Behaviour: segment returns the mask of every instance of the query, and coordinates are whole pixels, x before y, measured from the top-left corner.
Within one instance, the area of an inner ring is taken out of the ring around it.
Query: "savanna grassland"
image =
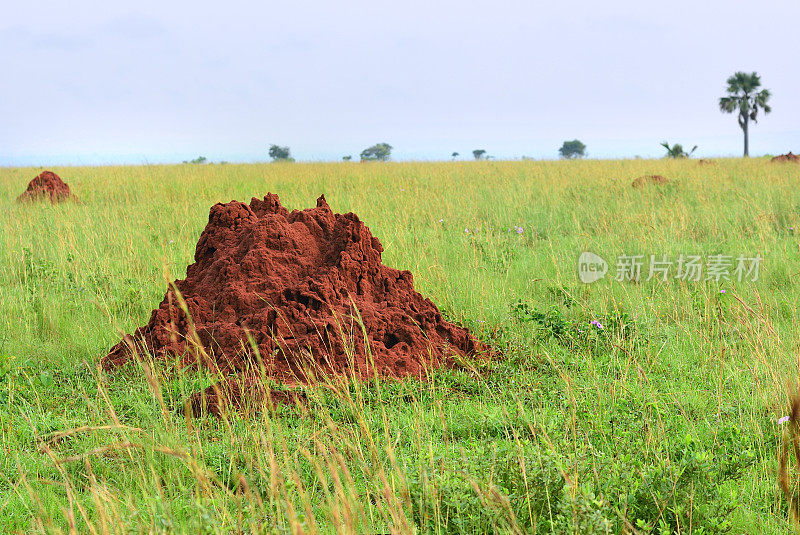
[[[736,159],[703,164],[693,160],[216,165],[56,168],[82,203],[18,205],[14,199],[40,170],[0,168],[0,531],[55,533],[506,533],[783,533],[790,527],[790,505],[778,486],[779,454],[793,423],[780,424],[799,379],[800,165]],[[178,370],[165,365],[134,364],[113,372],[100,372],[97,361],[125,333],[145,323],[173,278],[183,278],[212,203],[260,196],[276,191],[287,208],[309,208],[321,192],[336,212],[355,211],[384,245],[384,263],[413,272],[416,289],[434,301],[449,320],[465,325],[503,355],[493,359],[460,362],[455,369],[432,370],[427,380],[336,382],[306,388],[307,404],[229,418],[186,419],[180,409],[189,395],[213,379],[200,372]],[[676,280],[614,281],[616,258],[622,254],[762,256],[759,280]],[[583,250],[597,253],[611,263],[607,277],[589,286],[578,281],[578,257]],[[631,179],[654,172],[669,178],[670,184],[631,188]]]

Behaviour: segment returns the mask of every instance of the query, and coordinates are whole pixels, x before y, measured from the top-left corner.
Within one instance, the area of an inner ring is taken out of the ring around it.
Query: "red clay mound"
[[[649,184],[660,185],[668,184],[669,180],[664,177],[660,175],[647,175],[636,178],[632,183],[632,187],[639,188]]]
[[[75,200],[76,198],[71,192],[69,186],[56,174],[50,171],[44,171],[32,180],[28,185],[27,189],[16,199],[20,202],[33,201],[47,198],[53,203],[69,200]]]
[[[787,162],[800,163],[800,156],[794,154],[790,151],[789,153],[782,155],[776,156],[771,159],[772,162]]]
[[[382,246],[355,214],[334,214],[322,196],[317,201],[317,208],[288,212],[273,193],[261,200],[253,198],[249,206],[238,201],[212,206],[208,223],[197,244],[194,263],[188,267],[186,279],[174,281],[191,316],[188,321],[173,287],[168,290],[159,308],[152,313],[149,323],[115,345],[101,361],[106,370],[125,363],[143,350],[155,356],[180,355],[182,365],[204,364],[225,374],[252,370],[257,361],[251,346],[255,343],[269,378],[290,383],[309,380],[302,371],[309,363],[331,373],[344,373],[358,377],[423,375],[426,369],[450,363],[454,355],[471,355],[488,350],[465,329],[445,321],[435,305],[414,290],[412,274],[382,265]],[[371,352],[370,361],[361,327],[356,318],[360,315]]]

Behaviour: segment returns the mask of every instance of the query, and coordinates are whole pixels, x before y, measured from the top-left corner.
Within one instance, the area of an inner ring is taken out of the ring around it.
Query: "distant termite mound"
[[[772,158],[770,162],[785,162],[800,163],[800,156],[794,154],[790,151],[789,153],[782,155],[777,156]]]
[[[251,380],[254,368],[269,379],[288,384],[309,383],[308,367],[330,374],[343,374],[360,379],[375,376],[424,376],[426,370],[454,362],[454,358],[483,353],[488,349],[467,330],[445,320],[435,304],[414,290],[412,274],[382,265],[382,245],[354,213],[335,214],[322,196],[314,209],[287,211],[274,193],[262,199],[253,198],[249,205],[238,201],[213,206],[185,279],[175,281],[148,322],[114,346],[101,362],[108,370],[146,353],[156,357],[176,356],[182,365],[202,365],[226,375],[240,376],[214,386],[202,396],[211,412],[219,411],[218,396],[221,388],[233,398],[263,398],[263,389]],[[198,396],[192,402],[196,412],[200,412]]]
[[[26,190],[17,199],[18,202],[27,202],[39,200],[48,200],[52,203],[62,202],[68,200],[77,200],[77,198],[72,194],[68,185],[56,174],[50,171],[44,171],[30,181]]]
[[[649,185],[664,185],[669,183],[670,181],[666,178],[660,175],[645,175],[635,179],[632,183],[632,187],[636,188],[640,188]]]

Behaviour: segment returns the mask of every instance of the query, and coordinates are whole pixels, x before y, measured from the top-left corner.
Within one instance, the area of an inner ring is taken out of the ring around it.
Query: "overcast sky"
[[[719,113],[717,99],[724,94],[726,78],[736,70],[757,71],[772,94],[773,111],[751,130],[751,154],[800,152],[800,70],[796,61],[800,40],[800,1],[679,0],[654,2],[646,0],[476,1],[393,1],[171,2],[144,0],[120,2],[74,0],[69,2],[3,2],[0,19],[0,165],[127,163],[179,161],[203,155],[213,160],[246,161],[266,160],[269,143],[288,145],[299,160],[338,159],[380,141],[392,144],[394,159],[447,159],[454,150],[467,157],[477,147],[498,158],[555,158],[564,139],[582,139],[591,157],[661,156],[661,140],[699,146],[698,155],[740,155],[743,137],[734,116]]]

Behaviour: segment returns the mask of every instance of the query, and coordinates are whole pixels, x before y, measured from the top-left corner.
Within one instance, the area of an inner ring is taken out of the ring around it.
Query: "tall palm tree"
[[[720,111],[727,113],[732,113],[738,110],[738,122],[744,133],[744,157],[749,156],[749,121],[757,122],[757,114],[760,107],[766,115],[771,112],[771,108],[767,103],[771,95],[770,90],[764,89],[759,91],[761,84],[760,77],[755,71],[749,74],[739,71],[727,79],[728,86],[727,91],[728,95],[719,99]]]

